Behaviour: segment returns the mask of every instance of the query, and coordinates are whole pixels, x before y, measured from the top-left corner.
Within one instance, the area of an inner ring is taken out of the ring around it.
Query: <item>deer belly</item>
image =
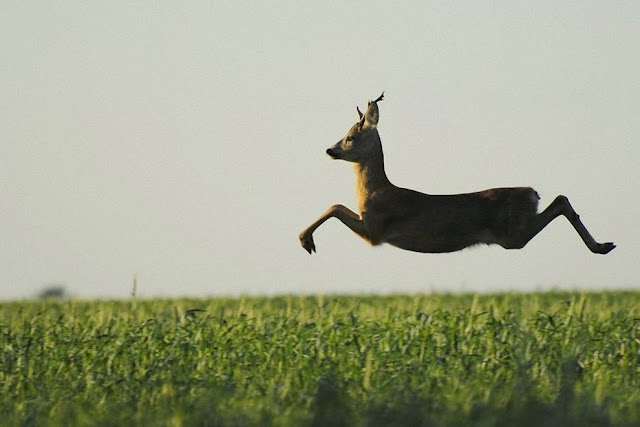
[[[411,251],[423,253],[445,253],[458,251],[479,244],[493,244],[497,243],[497,238],[488,230],[484,229],[469,233],[458,233],[454,232],[448,233],[420,233],[417,229],[413,232],[409,231],[389,233],[384,239],[384,242],[399,248]]]

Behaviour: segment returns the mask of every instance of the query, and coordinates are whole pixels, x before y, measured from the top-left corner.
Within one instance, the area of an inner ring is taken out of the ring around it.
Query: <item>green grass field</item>
[[[37,301],[0,304],[0,425],[286,425],[375,426],[379,425],[476,426],[513,425],[640,425],[640,291],[584,294],[564,293],[472,295],[356,296],[114,301]]]

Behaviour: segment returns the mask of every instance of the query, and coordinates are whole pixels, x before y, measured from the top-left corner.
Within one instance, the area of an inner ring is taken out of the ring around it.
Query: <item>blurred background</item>
[[[2,66],[0,70],[0,299],[29,298],[56,289],[78,298],[126,298],[134,292],[142,297],[299,293],[477,292],[559,289],[617,289],[638,287],[640,148],[640,2],[426,2],[402,6],[376,1],[302,4],[294,1],[216,2],[1,2],[0,13]],[[384,91],[379,127],[389,177],[394,184],[432,194],[468,192],[499,186],[532,186],[539,192],[543,209],[559,194],[566,194],[597,241],[614,241],[619,247],[607,256],[592,255],[566,220],[559,218],[519,252],[496,247],[478,247],[451,254],[415,254],[387,246],[371,248],[334,218],[314,233],[318,253],[310,256],[299,246],[297,234],[335,202],[356,209],[352,165],[327,158],[325,150],[343,136],[357,118],[356,109]]]

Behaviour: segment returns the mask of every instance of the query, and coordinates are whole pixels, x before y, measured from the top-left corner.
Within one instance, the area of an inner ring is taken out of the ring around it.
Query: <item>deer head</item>
[[[369,101],[365,112],[363,114],[357,106],[357,110],[359,117],[359,121],[353,125],[345,136],[333,146],[325,151],[332,159],[339,159],[352,162],[360,163],[371,157],[373,153],[377,152],[381,146],[380,139],[378,135],[376,127],[379,120],[379,111],[377,103],[383,100],[384,92],[374,101]]]

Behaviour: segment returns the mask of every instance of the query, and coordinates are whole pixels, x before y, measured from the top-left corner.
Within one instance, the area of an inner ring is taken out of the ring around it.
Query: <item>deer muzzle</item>
[[[328,154],[331,158],[336,159],[338,158],[337,155],[332,148],[330,148],[326,150],[327,156]]]

